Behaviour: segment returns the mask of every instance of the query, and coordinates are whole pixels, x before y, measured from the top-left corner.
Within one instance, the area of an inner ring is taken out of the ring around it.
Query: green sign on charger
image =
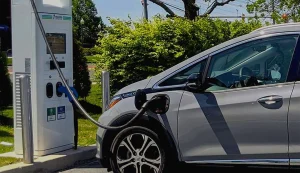
[[[56,121],[56,108],[55,107],[53,108],[47,108],[47,119],[48,123],[50,121]]]
[[[72,21],[72,16],[60,15],[45,14],[43,16],[42,14],[42,19],[45,20],[59,20],[68,21]]]

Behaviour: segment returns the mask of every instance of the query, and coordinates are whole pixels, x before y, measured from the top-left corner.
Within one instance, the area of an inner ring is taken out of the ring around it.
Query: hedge
[[[261,27],[261,23],[256,20],[246,22],[237,20],[232,22],[218,19],[202,18],[193,21],[182,18],[169,18],[155,17],[150,21],[124,21],[116,19],[110,19],[111,27],[106,28],[106,35],[100,37],[96,46],[98,63],[96,73],[99,78],[102,70],[107,70],[111,72],[111,89],[115,91],[131,83],[153,76],[178,63],[196,54],[212,47],[228,40],[248,33],[255,29]]]

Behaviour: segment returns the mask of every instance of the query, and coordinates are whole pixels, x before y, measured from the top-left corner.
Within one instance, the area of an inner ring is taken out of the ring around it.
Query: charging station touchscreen
[[[53,51],[54,54],[66,54],[66,34],[56,33],[47,33],[46,35],[52,51]],[[47,48],[47,54],[50,54],[49,50]]]

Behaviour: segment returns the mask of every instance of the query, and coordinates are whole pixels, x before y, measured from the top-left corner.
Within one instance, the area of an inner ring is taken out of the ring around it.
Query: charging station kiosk
[[[31,78],[32,121],[34,146],[34,155],[41,156],[69,149],[73,147],[74,139],[74,114],[72,106],[67,97],[61,93],[57,92],[57,88],[62,84],[60,79],[45,43],[38,25],[31,5],[30,0],[12,0],[12,45],[13,57],[14,79],[13,83],[14,89],[14,128],[15,136],[14,145],[16,154],[23,154],[22,147],[22,124],[21,120],[22,114],[21,109],[19,76],[23,74],[29,74]],[[73,55],[72,20],[72,0],[36,0],[35,2],[41,19],[47,35],[47,38],[58,62],[70,86],[73,86]]]

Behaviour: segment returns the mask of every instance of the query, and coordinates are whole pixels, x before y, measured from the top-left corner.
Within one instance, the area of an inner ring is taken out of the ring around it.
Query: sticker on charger
[[[57,107],[57,111],[58,111],[57,115],[57,119],[59,120],[67,118],[66,117],[65,110],[65,106],[60,106],[62,107]]]
[[[48,122],[52,121],[56,121],[56,108],[47,108],[47,120]]]
[[[51,14],[42,14],[42,17],[40,17],[44,20],[53,20],[68,21],[72,21],[72,16],[66,15],[61,15],[53,14],[55,15]]]

